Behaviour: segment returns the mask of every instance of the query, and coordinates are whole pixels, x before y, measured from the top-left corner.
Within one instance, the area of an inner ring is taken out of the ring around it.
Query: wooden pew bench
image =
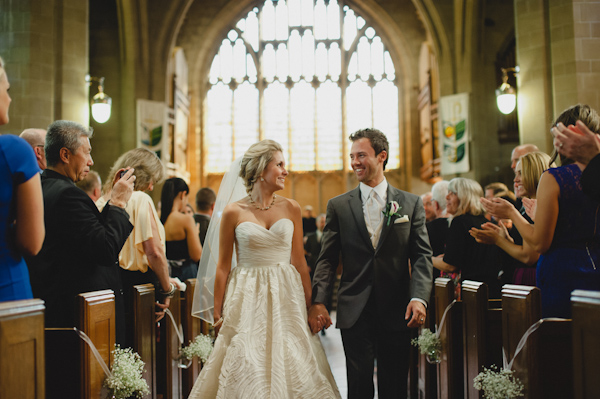
[[[576,290],[571,293],[572,316],[573,360],[574,390],[574,398],[578,399],[593,398],[600,398],[600,342],[599,338],[600,332],[600,292],[596,291],[590,291]]]
[[[44,302],[39,299],[12,301],[0,303],[0,399],[10,399],[14,398],[27,399],[41,399],[45,397],[45,351],[44,328]]]

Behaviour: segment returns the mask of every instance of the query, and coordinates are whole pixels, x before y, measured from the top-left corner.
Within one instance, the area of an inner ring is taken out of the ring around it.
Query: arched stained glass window
[[[221,173],[254,142],[266,138],[276,140],[283,146],[289,169],[293,171],[330,171],[343,169],[343,142],[350,133],[365,127],[375,127],[386,133],[391,147],[388,169],[399,168],[398,88],[395,83],[395,69],[391,58],[376,30],[348,6],[337,0],[267,0],[259,7],[254,8],[229,31],[213,60],[209,75],[209,90],[207,94],[204,140],[207,155],[205,171],[209,173]]]

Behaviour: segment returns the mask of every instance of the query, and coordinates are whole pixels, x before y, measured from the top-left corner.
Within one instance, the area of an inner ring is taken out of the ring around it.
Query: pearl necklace
[[[276,197],[278,196],[274,195],[273,196],[273,200],[271,204],[270,205],[263,208],[257,205],[253,199],[252,198],[250,194],[248,195],[249,199],[252,205],[253,205],[259,210],[266,210],[270,209],[270,207],[274,205]]]

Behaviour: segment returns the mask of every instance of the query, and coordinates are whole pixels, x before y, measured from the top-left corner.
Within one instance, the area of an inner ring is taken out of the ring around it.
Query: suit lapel
[[[387,223],[387,217],[384,216],[384,219],[382,229],[378,243],[376,249],[376,253],[381,248],[389,232],[393,227],[393,223],[396,217],[397,216],[393,216],[390,220],[389,226]],[[401,191],[393,187],[388,183],[387,197],[386,208],[388,203],[392,201],[396,201],[402,207],[403,195]],[[402,214],[402,208],[398,212],[398,213]]]
[[[368,247],[372,249],[373,246],[369,237],[364,215],[362,203],[359,186],[357,188],[349,192],[349,198],[348,202],[355,221],[358,228],[359,235],[364,239]]]

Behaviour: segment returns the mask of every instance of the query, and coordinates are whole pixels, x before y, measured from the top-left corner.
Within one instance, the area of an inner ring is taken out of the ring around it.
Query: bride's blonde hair
[[[252,190],[255,183],[271,160],[273,159],[273,154],[278,151],[283,152],[281,145],[275,141],[268,139],[266,139],[252,145],[246,152],[243,157],[241,162],[239,175],[243,180],[246,187],[246,192],[249,194]]]

